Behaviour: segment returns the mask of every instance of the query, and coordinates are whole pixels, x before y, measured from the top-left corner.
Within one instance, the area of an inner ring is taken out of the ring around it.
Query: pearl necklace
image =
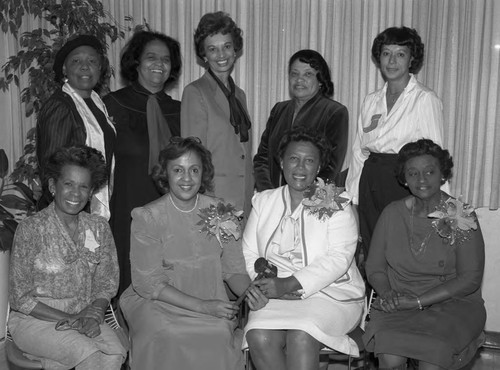
[[[170,193],[169,194],[169,198],[174,207],[179,211],[183,213],[189,213],[196,209],[199,197],[199,194],[196,195],[196,199],[195,204],[193,208],[189,210],[185,210],[181,209],[177,206],[173,200],[173,199]]]

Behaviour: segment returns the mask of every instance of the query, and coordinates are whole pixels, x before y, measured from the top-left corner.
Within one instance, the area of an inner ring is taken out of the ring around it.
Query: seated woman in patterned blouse
[[[48,207],[21,222],[16,231],[11,260],[10,287],[10,304],[12,309],[8,325],[14,341],[22,351],[41,361],[44,369],[119,369],[127,353],[114,332],[104,321],[104,313],[111,299],[117,292],[119,272],[114,241],[107,221],[101,216],[82,212],[94,192],[103,186],[107,179],[106,165],[102,154],[95,149],[85,146],[59,148],[49,159],[44,172],[48,187],[54,200]]]

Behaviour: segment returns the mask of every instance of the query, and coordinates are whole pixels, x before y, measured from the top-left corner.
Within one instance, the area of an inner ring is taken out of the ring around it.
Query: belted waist
[[[365,161],[371,163],[378,163],[386,165],[389,164],[396,165],[397,163],[398,156],[397,154],[387,153],[378,153],[370,152],[369,158]]]

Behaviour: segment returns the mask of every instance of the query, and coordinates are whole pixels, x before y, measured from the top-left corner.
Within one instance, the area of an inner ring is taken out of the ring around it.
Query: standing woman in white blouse
[[[439,145],[443,145],[443,121],[442,102],[434,92],[419,82],[414,75],[422,67],[424,55],[424,45],[416,30],[402,26],[389,28],[380,33],[373,42],[372,55],[386,82],[383,88],[368,95],[364,100],[358,122],[358,128],[353,145],[353,153],[346,182],[347,191],[352,195],[354,204],[358,205],[360,232],[366,253],[369,247],[372,234],[379,216],[386,205],[410,194],[407,186],[403,186],[398,183],[395,172],[398,151],[404,144],[423,138],[431,139]]]

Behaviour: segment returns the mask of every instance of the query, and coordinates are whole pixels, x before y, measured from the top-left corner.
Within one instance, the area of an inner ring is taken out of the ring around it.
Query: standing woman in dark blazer
[[[334,86],[331,80],[329,66],[321,55],[316,51],[307,49],[296,52],[290,59],[288,66],[289,87],[291,100],[278,103],[272,109],[256,155],[253,163],[257,191],[276,188],[286,184],[282,175],[278,150],[280,141],[286,131],[293,127],[303,126],[324,136],[328,139],[332,149],[329,162],[320,170],[319,177],[334,180],[342,167],[347,149],[348,129],[348,113],[347,108],[338,102],[331,99],[334,92]]]
[[[230,75],[237,59],[241,54],[243,46],[242,31],[225,12],[206,13],[201,19],[194,35],[196,53],[207,70],[201,78],[186,86],[183,93],[181,109],[181,133],[183,137],[193,136],[199,137],[204,145],[211,151],[213,163],[215,168],[214,187],[215,196],[223,198],[249,214],[253,189],[250,120],[247,110],[245,92],[236,86]]]
[[[43,105],[38,116],[36,126],[37,146],[36,151],[40,177],[44,178],[44,169],[50,156],[59,148],[85,144],[98,150],[104,155],[108,171],[108,176],[112,178],[113,166],[113,154],[115,142],[115,130],[99,94],[95,91],[105,73],[107,62],[105,56],[105,49],[101,43],[96,37],[89,35],[78,35],[68,40],[56,54],[53,68],[56,82],[62,83],[61,89],[56,90]],[[107,185],[92,194],[90,205],[90,211],[109,219],[110,214],[109,205],[110,189]],[[40,211],[53,201],[53,196],[45,184],[42,195],[36,206]]]
[[[161,193],[157,189],[150,175],[153,167],[158,161],[159,152],[168,144],[171,137],[180,135],[180,102],[173,99],[164,91],[175,83],[180,74],[182,64],[179,43],[172,38],[161,33],[146,31],[142,31],[134,34],[125,47],[120,64],[122,77],[128,82],[128,86],[110,94],[103,99],[115,123],[117,132],[115,182],[116,184],[111,201],[111,218],[110,223],[117,247],[120,267],[119,294],[131,283],[129,254],[130,248],[130,229],[132,209],[146,204],[160,197]]]

